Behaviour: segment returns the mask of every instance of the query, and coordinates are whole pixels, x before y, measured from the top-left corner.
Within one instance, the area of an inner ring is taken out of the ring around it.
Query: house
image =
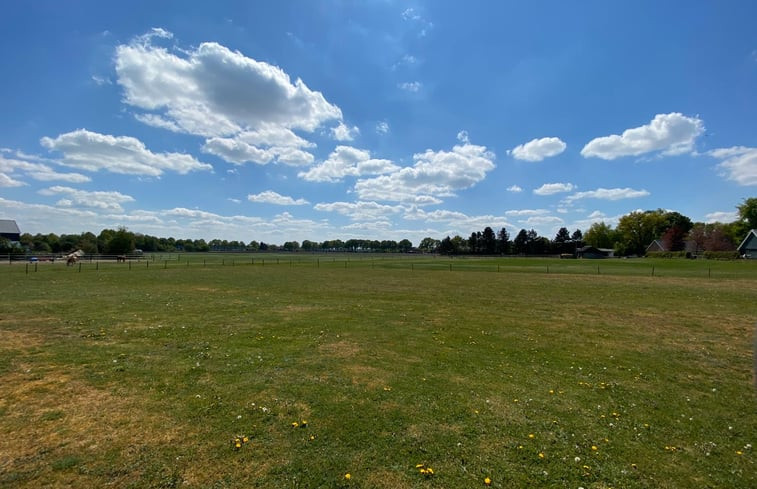
[[[665,246],[663,242],[660,240],[655,240],[645,249],[646,253],[655,252],[661,252],[668,251]]]
[[[750,258],[757,259],[757,229],[751,229],[738,248],[739,255],[745,258]]]
[[[20,242],[20,231],[15,221],[13,220],[0,220],[0,237],[7,239],[12,242]]]
[[[598,248],[591,246],[584,246],[576,250],[578,258],[597,259],[614,257],[614,250],[605,248]]]

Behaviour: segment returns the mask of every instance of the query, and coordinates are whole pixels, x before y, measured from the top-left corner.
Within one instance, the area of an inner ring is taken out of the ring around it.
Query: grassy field
[[[753,335],[757,314],[757,263],[651,260],[447,259],[443,258],[284,254],[280,255],[160,255],[129,264],[83,262],[81,269],[57,264],[0,264],[0,487],[198,487],[333,488],[484,487],[488,477],[492,487],[619,488],[757,487],[757,401],[752,370]]]

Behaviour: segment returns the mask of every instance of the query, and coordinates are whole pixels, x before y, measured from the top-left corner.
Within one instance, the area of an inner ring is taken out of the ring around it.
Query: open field
[[[483,487],[488,476],[492,487],[618,488],[757,487],[757,403],[753,372],[753,336],[757,313],[757,263],[668,260],[614,260],[484,259],[342,255],[204,255],[162,255],[129,264],[82,262],[81,271],[58,264],[0,264],[0,487],[201,487],[332,488]],[[434,475],[421,475],[419,464],[433,468]]]

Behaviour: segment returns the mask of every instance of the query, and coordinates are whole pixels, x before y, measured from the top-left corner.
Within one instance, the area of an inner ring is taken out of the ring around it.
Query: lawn
[[[401,258],[366,255],[160,255],[129,264],[83,262],[81,269],[57,264],[0,264],[0,487],[199,487],[332,488],[484,487],[486,477],[494,487],[616,488],[757,487],[757,411],[752,356],[757,307],[757,263],[668,260],[569,260]]]

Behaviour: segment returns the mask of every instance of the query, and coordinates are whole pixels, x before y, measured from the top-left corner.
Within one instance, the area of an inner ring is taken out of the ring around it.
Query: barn
[[[20,231],[15,221],[13,220],[0,220],[0,237],[7,239],[12,242],[20,242]]]
[[[757,229],[751,229],[738,248],[738,251],[741,257],[748,258],[757,259]]]

